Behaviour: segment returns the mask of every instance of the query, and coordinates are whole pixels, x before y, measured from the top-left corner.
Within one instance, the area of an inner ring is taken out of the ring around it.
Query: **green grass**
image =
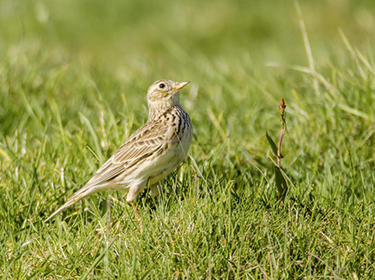
[[[207,279],[371,279],[375,277],[375,190],[375,68],[373,46],[375,18],[371,12],[375,7],[373,1],[301,1],[300,5],[307,32],[303,33],[294,1],[218,1],[214,3],[195,1],[112,1],[18,1],[0,1],[0,274],[3,279]],[[41,222],[86,182],[95,171],[148,116],[144,93],[151,82],[161,78],[193,81],[180,100],[192,119],[196,132],[190,151],[202,176],[198,175],[191,158],[160,184],[161,196],[154,200],[146,191],[137,200],[144,226],[142,233],[132,210],[119,192],[93,195],[73,206],[47,224]],[[291,184],[284,200],[279,200],[272,167],[272,154],[265,135],[267,131],[276,140],[280,125],[277,107],[283,97],[287,105],[287,132],[283,144],[283,164]],[[309,36],[312,56],[303,40],[304,34]]]

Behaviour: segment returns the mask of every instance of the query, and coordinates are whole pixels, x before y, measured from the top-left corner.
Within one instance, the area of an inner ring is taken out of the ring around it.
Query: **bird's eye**
[[[165,88],[166,85],[164,83],[160,83],[159,86],[160,90],[161,89]]]

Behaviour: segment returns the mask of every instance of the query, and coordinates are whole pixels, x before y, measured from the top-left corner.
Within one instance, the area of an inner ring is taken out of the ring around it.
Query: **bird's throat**
[[[179,106],[178,100],[171,100],[171,102],[156,102],[148,103],[148,107],[149,111],[148,119],[149,121],[154,119],[156,118],[165,112],[169,109],[175,106]]]

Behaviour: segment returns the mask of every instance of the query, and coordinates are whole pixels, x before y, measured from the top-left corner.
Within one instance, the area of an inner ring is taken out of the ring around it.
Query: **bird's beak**
[[[190,83],[190,81],[185,81],[187,82],[177,82],[174,87],[173,89],[175,90],[179,90],[181,89]]]

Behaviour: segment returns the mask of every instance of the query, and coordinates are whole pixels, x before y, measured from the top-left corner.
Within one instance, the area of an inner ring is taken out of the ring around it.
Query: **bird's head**
[[[149,110],[149,118],[154,117],[159,114],[162,113],[172,106],[179,105],[179,93],[181,89],[191,82],[187,81],[188,82],[177,82],[170,80],[158,80],[153,83],[148,89],[147,94],[147,99]]]
[[[156,105],[161,103],[166,104],[173,106],[174,105],[179,104],[179,91],[188,84],[190,83],[189,81],[185,82],[177,82],[170,80],[158,80],[153,83],[148,89],[147,96],[147,100],[149,105]]]

